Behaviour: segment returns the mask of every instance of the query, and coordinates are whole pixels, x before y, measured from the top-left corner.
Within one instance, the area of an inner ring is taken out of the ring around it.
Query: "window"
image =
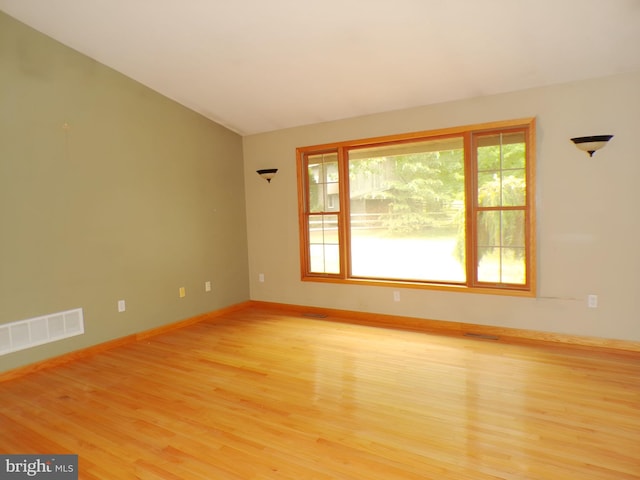
[[[303,280],[360,283],[397,284],[472,291],[533,295],[535,290],[534,173],[535,119],[528,119],[300,148],[297,150],[302,274]]]

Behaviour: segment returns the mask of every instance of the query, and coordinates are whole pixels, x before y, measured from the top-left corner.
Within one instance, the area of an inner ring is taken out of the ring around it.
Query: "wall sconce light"
[[[591,158],[596,151],[604,147],[611,138],[613,138],[613,135],[597,135],[595,136],[591,136],[571,138],[571,140],[576,146],[578,148],[588,153]]]
[[[262,178],[266,179],[269,184],[271,180],[274,177],[278,170],[279,169],[273,168],[269,168],[271,169],[263,169],[257,170],[257,172]]]

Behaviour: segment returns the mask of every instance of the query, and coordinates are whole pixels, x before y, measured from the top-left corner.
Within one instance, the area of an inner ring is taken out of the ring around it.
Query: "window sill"
[[[536,296],[536,292],[530,289],[519,288],[515,287],[470,287],[466,285],[460,285],[442,284],[419,282],[352,278],[346,279],[335,277],[307,276],[301,278],[302,282],[330,283],[335,283],[349,285],[372,286],[398,288],[406,288],[437,291],[442,291],[471,294],[496,295],[532,298]]]

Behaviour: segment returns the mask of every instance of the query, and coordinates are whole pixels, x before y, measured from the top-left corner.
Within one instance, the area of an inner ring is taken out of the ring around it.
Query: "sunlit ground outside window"
[[[456,258],[456,249],[457,239],[455,231],[442,230],[432,233],[427,237],[415,235],[405,236],[387,236],[384,232],[376,231],[352,231],[352,272],[354,276],[364,277],[428,281],[457,282],[465,282],[465,269],[461,258]]]

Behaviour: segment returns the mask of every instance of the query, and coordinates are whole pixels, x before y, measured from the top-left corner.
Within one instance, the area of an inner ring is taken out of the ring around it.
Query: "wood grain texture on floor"
[[[189,326],[0,384],[0,453],[78,453],[80,479],[267,479],[422,480],[427,479],[520,480],[579,479],[583,480],[640,479],[640,356],[507,344],[489,340],[457,338],[337,322],[258,309],[247,309]]]

